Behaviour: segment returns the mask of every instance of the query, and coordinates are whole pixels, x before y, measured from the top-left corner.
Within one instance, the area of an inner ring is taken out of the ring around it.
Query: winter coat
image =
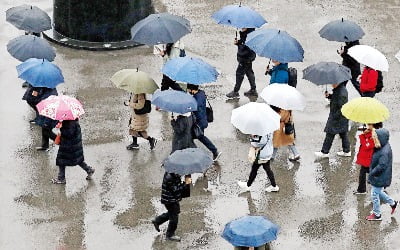
[[[348,102],[348,93],[346,88],[344,84],[340,84],[340,85],[333,89],[333,92],[331,96],[330,107],[330,111],[328,119],[325,127],[324,132],[332,134],[336,134],[343,133],[348,131],[348,120],[342,114],[341,110],[342,106]]]
[[[279,148],[283,146],[292,145],[294,144],[294,133],[289,135],[285,134],[284,127],[285,129],[285,123],[291,121],[291,113],[290,111],[281,109],[279,113],[281,117],[280,122],[280,129],[273,132],[273,147],[275,148]]]
[[[183,42],[179,41],[176,41],[172,46],[170,53],[163,56],[163,62],[164,64],[169,61],[169,60],[180,56],[180,51],[184,49],[184,45]]]
[[[271,75],[270,82],[270,84],[277,83],[288,83],[289,79],[288,68],[288,64],[286,63],[280,63],[279,65],[275,66],[267,73]]]
[[[36,126],[37,125],[46,128],[47,128],[51,129],[55,127],[58,122],[57,120],[53,120],[44,116],[40,115],[36,115],[38,116],[35,119]],[[41,88],[41,89],[38,96],[39,102],[47,98],[52,95],[53,95],[57,96],[58,94],[57,90],[54,88],[55,89],[45,88]]]
[[[56,166],[75,166],[81,164],[84,160],[82,141],[81,129],[78,120],[73,120],[71,121],[63,121],[60,130],[61,134],[61,138],[56,160]]]
[[[39,102],[45,99],[51,95],[58,95],[56,88],[52,89],[44,87],[34,87],[31,85],[29,85],[22,98],[22,100],[26,100],[28,103],[36,106]],[[32,95],[34,91],[38,92],[36,96]]]
[[[238,41],[237,46],[238,46],[237,57],[237,61],[240,63],[249,63],[254,61],[256,57],[256,53],[247,46],[245,44],[247,36],[247,35],[255,30],[254,28],[248,28],[245,32],[241,31],[239,32],[240,38]]]
[[[355,80],[356,80],[359,75],[361,74],[360,65],[356,60],[349,55],[348,54],[348,49],[356,45],[359,45],[359,41],[357,39],[357,41],[346,43],[346,46],[344,46],[342,55],[341,56],[343,59],[341,64],[347,67],[351,70],[352,79]]]
[[[371,68],[365,67],[362,73],[360,83],[360,91],[363,92],[374,92],[376,89],[378,78],[378,72],[375,70]]]
[[[132,109],[132,114],[130,124],[130,130],[131,130],[139,132],[142,131],[146,131],[149,125],[149,119],[148,114],[143,114],[141,115],[135,114],[134,109],[141,109],[144,107],[146,99],[146,95],[144,94],[133,94],[133,95],[129,102],[129,105]],[[132,131],[129,134],[133,135]]]
[[[206,96],[204,91],[202,90],[198,90],[198,92],[192,96],[196,99],[197,105],[197,111],[194,111],[193,114],[195,115],[197,124],[204,130],[204,129],[208,127],[208,124],[206,110]]]
[[[177,150],[180,150],[188,148],[196,148],[196,146],[193,141],[192,132],[191,134],[191,129],[193,125],[193,120],[192,116],[188,116],[178,115],[176,119],[177,120],[171,120],[171,124],[173,129],[172,150],[171,154]]]
[[[253,139],[251,141],[251,146],[260,150],[259,155],[259,161],[267,161],[271,159],[273,152],[273,134],[271,133],[260,137],[260,139],[261,140],[257,141]]]
[[[392,178],[392,151],[391,147],[389,143],[389,132],[386,128],[376,129],[376,133],[381,146],[381,148],[375,150],[372,158],[368,180],[370,184],[376,187],[386,187],[390,186]]]
[[[161,202],[163,204],[167,204],[176,203],[182,200],[182,192],[185,187],[185,183],[181,181],[181,176],[177,174],[165,172],[162,183]]]
[[[374,154],[375,143],[373,137],[373,133],[376,137],[376,133],[377,132],[368,130],[359,135],[360,146],[359,149],[357,156],[356,163],[364,167],[369,168],[372,158],[373,152]]]

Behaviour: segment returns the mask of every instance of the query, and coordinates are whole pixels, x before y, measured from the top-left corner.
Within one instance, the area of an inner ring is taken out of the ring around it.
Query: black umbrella
[[[186,175],[196,173],[203,173],[211,166],[213,161],[209,155],[201,149],[197,148],[189,148],[185,149],[176,151],[167,158],[163,164],[166,172],[179,174],[180,175]]]
[[[332,21],[325,25],[319,32],[320,36],[330,41],[345,42],[350,42],[355,41],[361,39],[364,35],[365,34],[361,27],[353,21],[345,20],[342,18],[343,19],[339,20]]]
[[[39,37],[32,35],[23,35],[18,37],[11,40],[7,45],[7,49],[10,54],[15,58],[23,62],[30,58],[45,59],[49,61],[53,61],[56,55],[54,48],[45,40]]]
[[[333,62],[319,62],[319,63],[312,65],[308,67],[303,70],[303,78],[317,85],[338,84],[348,80],[352,78],[350,69],[347,67],[337,63]]]
[[[6,11],[6,20],[18,28],[18,29],[30,32],[39,33],[43,31],[51,29],[51,20],[47,13],[39,8],[35,6],[25,5],[20,5],[22,6],[12,7]]]

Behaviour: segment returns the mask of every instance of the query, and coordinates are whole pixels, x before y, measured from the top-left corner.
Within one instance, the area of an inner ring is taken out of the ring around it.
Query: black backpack
[[[287,71],[288,73],[288,85],[296,88],[297,84],[297,69],[292,67],[290,67],[290,69],[289,67]]]
[[[380,93],[382,90],[384,86],[383,85],[383,76],[381,71],[377,71],[378,73],[377,85],[376,86],[375,93]]]

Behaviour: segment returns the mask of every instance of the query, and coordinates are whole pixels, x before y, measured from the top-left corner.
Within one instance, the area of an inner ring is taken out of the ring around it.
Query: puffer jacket
[[[270,84],[277,83],[284,83],[284,84],[288,83],[289,79],[288,68],[288,64],[286,63],[280,63],[279,65],[275,66],[267,73],[271,75],[270,82]]]
[[[262,161],[267,161],[271,159],[273,152],[273,134],[271,133],[260,137],[259,141],[257,140],[252,139],[251,142],[251,146],[255,148],[259,148],[260,149],[259,156],[259,160]]]
[[[134,94],[129,103],[129,105],[132,109],[132,113],[130,125],[130,129],[137,132],[146,131],[149,125],[149,118],[148,114],[144,114],[138,115],[140,114],[135,114],[134,109],[141,109],[144,107],[146,99],[146,95],[144,94]],[[132,136],[135,133],[131,133]]]
[[[61,136],[60,144],[56,159],[56,166],[75,166],[81,164],[84,160],[84,156],[83,151],[81,129],[79,123],[76,119],[72,121],[63,121],[62,126],[60,130]]]
[[[375,149],[375,152],[373,153],[368,180],[370,184],[376,187],[386,187],[390,186],[392,178],[392,151],[391,147],[389,143],[389,132],[386,128],[376,129],[377,136],[382,148]]]
[[[181,194],[185,184],[181,180],[181,176],[177,174],[165,172],[162,183],[161,202],[163,204],[167,204],[176,203],[182,200],[182,196]]]
[[[348,119],[343,116],[341,110],[342,106],[348,102],[348,93],[345,84],[341,84],[332,90],[333,92],[331,96],[330,111],[328,119],[325,127],[324,132],[332,134],[338,134],[343,133],[348,131]]]

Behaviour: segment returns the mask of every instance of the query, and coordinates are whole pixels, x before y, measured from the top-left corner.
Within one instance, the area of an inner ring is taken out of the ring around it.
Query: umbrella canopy
[[[160,13],[158,14],[152,14],[140,21],[135,24],[131,29],[131,39],[136,42],[148,45],[164,44],[169,43],[174,43],[182,37],[187,34],[191,32],[190,22],[185,18],[167,13]]]
[[[166,75],[173,80],[197,85],[217,81],[218,73],[214,67],[199,58],[187,57],[177,57],[170,60],[165,64],[161,72]]]
[[[304,57],[304,51],[300,43],[286,32],[282,30],[272,29],[259,29],[248,34],[246,41],[246,45],[250,48],[256,53],[260,56],[270,58],[274,60],[278,61],[282,63],[295,62],[302,62]]]
[[[303,78],[317,85],[337,84],[348,80],[352,78],[350,69],[347,67],[337,63],[333,62],[319,62],[308,67],[303,70]]]
[[[75,98],[64,95],[60,95],[58,96],[52,95],[38,103],[36,106],[40,115],[50,118],[50,119],[62,121],[65,120],[74,120],[80,117],[85,113],[81,103]]]
[[[152,94],[159,88],[153,79],[149,77],[147,73],[140,71],[137,69],[124,69],[115,73],[111,78],[111,80],[117,87],[133,93],[138,94],[143,93]]]
[[[198,148],[186,148],[188,149],[178,150],[172,154],[164,161],[163,165],[166,171],[166,172],[179,174],[180,175],[186,175],[196,173],[203,173],[212,165],[213,161],[211,157],[202,149]]]
[[[388,108],[383,104],[375,98],[367,97],[359,97],[353,99],[341,107],[341,111],[343,115],[348,119],[353,121],[362,123],[367,124],[373,124],[377,123],[382,122],[388,119],[390,115]]]
[[[197,110],[197,103],[193,96],[182,91],[170,90],[163,91],[156,91],[152,97],[152,104],[153,104],[164,110],[176,113],[182,114],[195,111]]]
[[[263,100],[267,103],[274,106],[287,110],[303,110],[306,104],[304,96],[295,88],[286,84],[271,84],[264,88],[260,95]]]
[[[362,38],[365,34],[361,27],[353,21],[345,20],[342,18],[343,19],[339,20],[332,21],[325,25],[319,32],[320,36],[330,41],[345,42],[350,42],[358,40]]]
[[[6,20],[12,24],[16,27],[21,30],[37,33],[47,30],[51,29],[51,20],[47,13],[39,8],[35,6],[25,5],[26,4],[19,6],[10,8],[6,12]]]
[[[54,48],[45,40],[39,37],[32,35],[22,35],[15,38],[10,41],[7,45],[7,51],[15,58],[23,62],[30,58],[45,59],[49,61],[53,61],[56,55]]]
[[[279,231],[279,227],[275,224],[270,221],[264,216],[245,216],[238,219],[232,221],[226,224],[223,232],[222,237],[233,245],[238,246],[257,247],[265,244],[269,242],[277,239],[277,235]]]
[[[233,110],[232,109],[231,123],[244,134],[248,134],[264,136],[280,128],[280,115],[275,112],[268,104],[262,103],[251,102]]]
[[[267,22],[261,15],[252,9],[246,6],[238,5],[229,5],[224,7],[218,11],[213,14],[212,17],[218,24],[221,24],[235,27],[236,28],[259,28]]]
[[[365,65],[376,70],[385,71],[387,72],[389,68],[389,65],[386,57],[381,52],[374,48],[367,45],[357,45],[352,47],[348,50],[348,54],[360,63]]]
[[[60,83],[64,83],[64,78],[61,71],[59,67],[45,59],[41,59],[31,58],[17,66],[18,77],[26,81],[35,87],[41,87],[54,88]]]

